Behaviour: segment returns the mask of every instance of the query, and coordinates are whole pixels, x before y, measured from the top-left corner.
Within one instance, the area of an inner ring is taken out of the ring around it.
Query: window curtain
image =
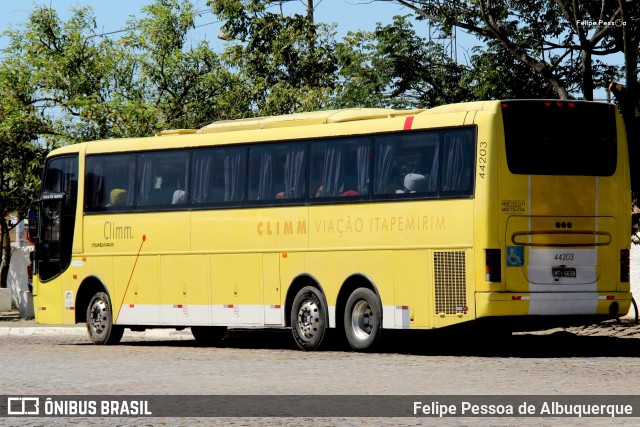
[[[457,192],[469,190],[471,174],[470,143],[471,140],[468,133],[456,132],[450,132],[445,135],[444,158],[441,186],[442,191],[447,192]]]
[[[322,187],[323,185],[323,196],[328,197],[339,196],[342,190],[343,170],[344,147],[341,143],[340,145],[330,146],[326,146],[324,150],[324,165]]]
[[[135,194],[136,168],[135,162],[131,161],[129,165],[129,173],[127,189],[127,195],[126,206],[133,206]]]
[[[433,154],[433,158],[431,167],[430,172],[430,177],[426,190],[430,192],[436,192],[438,188],[439,171],[440,159],[440,144],[441,143],[437,142],[433,145],[435,146]]]
[[[151,200],[152,192],[154,187],[153,178],[153,173],[152,169],[153,165],[153,161],[150,159],[142,157],[141,161],[142,165],[140,179],[139,204],[143,205],[147,205],[151,204]]]
[[[272,190],[273,183],[272,154],[269,152],[263,151],[260,155],[259,183],[258,186],[258,200],[268,200],[273,199],[275,195]]]
[[[105,194],[106,190],[104,184],[103,168],[101,164],[97,162],[94,166],[92,170],[92,181],[90,199],[90,208],[98,208],[106,206],[105,199]]]
[[[298,149],[293,149],[286,154],[284,177],[285,181],[285,194],[288,199],[294,199],[302,197],[304,193],[305,175],[305,152],[304,148],[296,148]]]
[[[377,147],[377,158],[375,164],[375,171],[374,175],[375,177],[374,190],[375,194],[385,194],[389,192],[388,187],[389,176],[393,165],[396,148],[396,141],[388,140],[386,141],[380,141]]]
[[[212,156],[210,155],[196,158],[194,164],[194,175],[192,187],[192,201],[195,203],[202,203],[207,201],[209,192],[211,172]]]
[[[225,200],[226,201],[235,201],[242,200],[244,193],[243,182],[242,178],[244,175],[242,168],[243,155],[241,151],[237,153],[226,155],[224,159]]]
[[[369,142],[361,142],[357,148],[357,190],[360,195],[368,195],[371,158],[371,147]]]

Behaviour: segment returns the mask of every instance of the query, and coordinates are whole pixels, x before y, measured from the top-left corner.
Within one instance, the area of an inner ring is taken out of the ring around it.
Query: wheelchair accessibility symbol
[[[507,267],[522,267],[524,264],[524,246],[507,246]]]

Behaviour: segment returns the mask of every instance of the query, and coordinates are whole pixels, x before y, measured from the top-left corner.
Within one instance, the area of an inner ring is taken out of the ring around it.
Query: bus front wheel
[[[346,338],[350,345],[355,350],[367,350],[374,346],[380,335],[382,319],[381,304],[378,297],[372,290],[365,288],[357,288],[349,297],[345,306],[344,319],[344,326]]]
[[[326,329],[328,325],[324,299],[320,291],[314,287],[310,286],[306,286],[299,291],[293,301],[291,315],[291,323],[293,336],[296,343],[302,350],[313,350],[319,347],[324,337]]]
[[[97,292],[91,299],[87,309],[86,321],[88,334],[91,340],[95,344],[104,345],[117,344],[122,337],[124,330],[123,326],[113,325],[113,312],[111,302],[109,296],[103,292]]]

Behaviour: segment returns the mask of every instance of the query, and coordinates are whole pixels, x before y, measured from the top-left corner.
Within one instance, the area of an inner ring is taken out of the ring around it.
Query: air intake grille
[[[445,251],[441,252],[434,252],[434,273],[435,295],[435,312],[437,315],[442,313],[451,314],[466,313],[468,310],[466,300],[466,284],[465,255],[464,251]]]

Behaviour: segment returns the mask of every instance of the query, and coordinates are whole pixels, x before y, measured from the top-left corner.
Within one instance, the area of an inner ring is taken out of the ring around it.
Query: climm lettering
[[[132,239],[134,238],[131,226],[123,226],[119,225],[114,222],[110,221],[105,221],[103,231],[105,240],[119,240]]]
[[[260,221],[257,225],[257,234],[261,236],[280,235],[291,235],[296,234],[298,235],[307,234],[307,222],[303,220],[298,221]]]

